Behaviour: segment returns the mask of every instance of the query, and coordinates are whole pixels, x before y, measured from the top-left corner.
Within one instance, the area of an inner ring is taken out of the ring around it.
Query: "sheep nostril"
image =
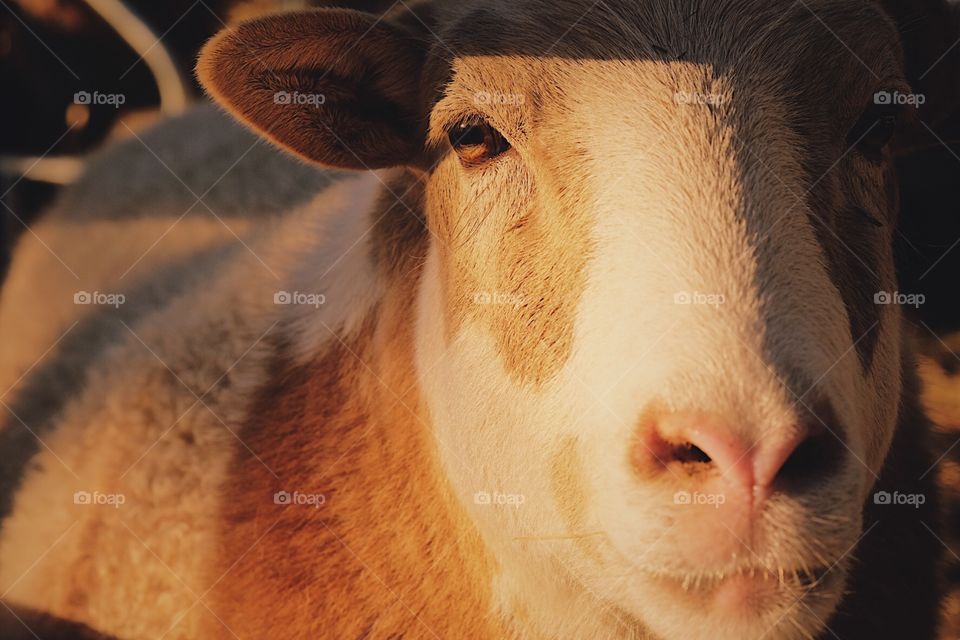
[[[649,477],[673,467],[673,478],[682,479],[686,474],[705,487],[708,483],[717,491],[726,491],[744,496],[764,496],[774,492],[803,493],[835,476],[844,463],[843,442],[837,434],[843,433],[828,401],[818,401],[811,412],[796,423],[758,431],[753,437],[739,434],[728,419],[705,411],[683,411],[658,415],[655,419],[645,419],[640,423],[637,444],[631,448],[631,464],[640,475]]]
[[[799,444],[782,465],[775,478],[778,488],[785,491],[800,491],[822,479],[831,475],[840,465],[842,461],[842,446],[838,438],[824,429],[817,432]]]

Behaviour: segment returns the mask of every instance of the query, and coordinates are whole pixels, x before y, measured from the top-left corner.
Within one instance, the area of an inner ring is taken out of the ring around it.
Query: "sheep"
[[[384,16],[333,8],[272,15],[229,27],[205,46],[197,68],[202,85],[230,116],[300,160],[279,156],[205,109],[110,151],[17,248],[0,304],[7,418],[0,446],[15,465],[3,476],[0,593],[8,612],[33,611],[117,638],[933,638],[939,604],[938,494],[895,277],[892,242],[898,212],[893,153],[898,122],[908,123],[919,94],[908,83],[893,7],[870,1],[812,0],[782,7],[757,0],[721,2],[488,0],[403,3]],[[183,180],[180,202],[148,186],[150,164]],[[114,215],[97,213],[110,183],[127,188]],[[220,177],[232,181],[215,207],[198,192]],[[228,178],[231,163],[246,150],[254,155],[241,179]],[[205,150],[191,159],[153,151],[186,146]],[[916,84],[945,102],[953,89]]]

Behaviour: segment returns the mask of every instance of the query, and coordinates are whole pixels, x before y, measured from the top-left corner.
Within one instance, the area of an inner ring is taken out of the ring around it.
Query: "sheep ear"
[[[924,95],[926,99],[921,111],[924,121],[934,126],[956,112],[960,106],[960,46],[956,45],[960,37],[960,12],[955,4],[947,0],[881,0],[881,4],[898,25],[903,45],[908,77],[916,93]]]
[[[238,119],[273,142],[310,161],[341,168],[370,169],[419,164],[422,157],[426,123],[419,110],[419,79],[426,52],[417,39],[399,27],[367,13],[340,9],[321,9],[265,17],[228,28],[209,41],[202,51],[197,68],[198,78],[208,93]]]

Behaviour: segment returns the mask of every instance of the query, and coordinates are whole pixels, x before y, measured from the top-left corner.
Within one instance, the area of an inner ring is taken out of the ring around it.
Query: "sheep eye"
[[[848,144],[855,145],[860,153],[869,160],[873,162],[880,162],[883,158],[883,152],[892,139],[897,131],[903,107],[899,105],[883,104],[870,104],[848,134]]]
[[[495,158],[510,149],[510,144],[501,133],[485,121],[464,121],[453,126],[448,132],[448,137],[451,145],[465,165],[476,165]]]

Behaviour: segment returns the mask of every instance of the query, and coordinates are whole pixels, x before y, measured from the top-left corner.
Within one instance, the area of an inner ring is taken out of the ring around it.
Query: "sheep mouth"
[[[767,615],[771,612],[788,608],[801,601],[815,601],[825,605],[835,600],[842,591],[843,571],[832,567],[818,566],[807,568],[776,568],[746,567],[723,571],[696,571],[673,573],[654,572],[650,575],[652,584],[679,602],[685,602],[696,609],[732,619]]]
[[[717,571],[663,572],[654,571],[648,572],[654,580],[673,583],[688,592],[709,591],[731,580],[736,580],[770,584],[782,588],[791,589],[814,590],[826,584],[831,576],[833,567],[823,566],[807,568],[779,568],[774,570],[760,567],[742,567]]]

